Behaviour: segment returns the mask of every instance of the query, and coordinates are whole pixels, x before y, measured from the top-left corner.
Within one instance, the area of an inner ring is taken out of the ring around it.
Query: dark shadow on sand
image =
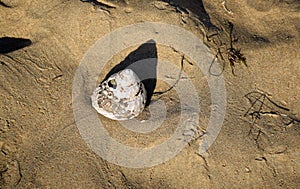
[[[0,54],[3,54],[8,53],[13,51],[18,50],[27,46],[30,46],[32,43],[30,39],[19,38],[7,37],[3,37],[1,38],[0,39]]]
[[[203,4],[202,0],[188,0],[190,1],[184,0],[163,0],[163,1],[168,3],[173,6],[176,7],[177,11],[180,11],[177,9],[181,9],[181,11],[185,11],[187,14],[189,11],[193,13],[202,24],[205,28],[207,30],[208,30],[212,28],[216,28],[216,26],[212,23],[209,15],[205,9]]]

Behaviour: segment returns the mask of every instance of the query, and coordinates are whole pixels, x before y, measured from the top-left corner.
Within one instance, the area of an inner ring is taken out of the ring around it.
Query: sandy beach
[[[218,0],[214,1],[180,0],[169,1],[133,0],[96,1],[64,0],[38,0],[22,1],[0,0],[0,92],[0,188],[299,188],[300,184],[300,31],[300,3],[296,0]],[[94,87],[112,71],[144,59],[149,60],[155,67],[145,67],[158,77],[145,84],[152,100],[143,113],[132,122],[120,122],[109,119],[93,111],[89,97]],[[168,140],[167,148],[144,156],[139,152],[135,154],[127,151],[117,152],[114,143],[107,145],[107,141],[90,122],[93,118],[100,120],[106,132],[116,143],[135,149],[153,149]],[[199,153],[199,147],[215,136],[205,153]],[[217,131],[208,126],[217,120],[221,120]],[[189,124],[194,126],[180,133],[180,128]],[[143,124],[156,129],[146,133]],[[213,90],[214,81],[224,88]],[[190,40],[187,36],[194,36],[196,40]],[[86,63],[90,68],[81,68]],[[100,144],[94,141],[106,140]]]

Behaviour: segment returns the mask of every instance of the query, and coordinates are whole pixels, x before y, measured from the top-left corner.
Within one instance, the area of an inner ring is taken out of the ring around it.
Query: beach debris
[[[226,4],[226,0],[224,0],[222,3],[223,9],[229,14],[233,14],[233,12],[229,9],[227,8]]]
[[[231,71],[232,69],[232,74],[235,75],[235,71],[234,68],[236,63],[242,63],[247,67],[249,66],[246,63],[246,57],[241,53],[241,49],[236,49],[238,48],[233,47],[233,42],[236,40],[233,37],[233,22],[232,24],[229,20],[228,24],[229,30],[228,34],[229,38],[229,42],[230,46],[227,50],[227,58],[230,63]]]
[[[145,88],[143,84],[135,73],[130,69],[125,69],[112,75],[106,80],[101,83],[94,91],[91,97],[92,102],[92,106],[97,110],[97,112],[111,119],[116,120],[126,120],[131,119],[139,115],[143,110],[145,106],[146,100],[146,92]]]
[[[224,25],[227,25],[229,31],[226,31],[226,29],[224,29],[227,36],[228,36],[229,40],[229,47],[227,47],[227,49],[223,51],[221,51],[219,45],[217,48],[217,52],[214,59],[213,60],[209,69],[209,71],[212,75],[216,76],[220,76],[224,70],[225,66],[225,62],[229,62],[231,69],[233,75],[236,76],[235,71],[235,65],[239,63],[240,64],[241,63],[248,67],[247,63],[246,62],[246,57],[241,53],[241,49],[239,49],[233,46],[233,43],[237,41],[239,39],[235,39],[233,36],[233,30],[234,24],[229,21]],[[212,70],[212,66],[215,62],[216,58],[219,58],[223,64],[221,71],[222,72],[218,74],[212,73],[211,68]],[[226,61],[222,54],[225,54],[227,59]]]
[[[109,1],[101,0],[96,0],[97,2],[103,5],[108,7],[109,8],[116,8],[119,7],[115,4]]]
[[[108,8],[115,8],[119,7],[115,4],[111,2],[104,0],[81,0],[81,2],[88,2],[94,4],[92,5]]]
[[[81,0],[81,2],[87,2],[92,4],[94,9],[95,10],[100,11],[105,13],[109,16],[113,16],[111,14],[111,10],[109,9],[115,9],[119,7],[115,4],[111,2],[103,0]]]
[[[252,119],[252,124],[255,125],[257,120],[261,119],[263,116],[280,117],[284,123],[285,126],[291,126],[289,125],[300,123],[300,119],[295,115],[291,113],[290,109],[287,108],[277,103],[270,98],[270,95],[264,92],[260,91],[254,91],[247,93],[244,98],[247,98],[251,105],[248,109],[244,115],[244,117],[246,117],[250,116]]]
[[[172,10],[170,11],[174,10],[174,6],[173,8],[169,3],[161,1],[154,1],[150,4],[159,10],[170,10],[168,11]]]

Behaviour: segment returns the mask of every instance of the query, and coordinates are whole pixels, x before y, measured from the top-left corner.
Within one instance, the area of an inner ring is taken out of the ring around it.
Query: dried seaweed
[[[237,41],[238,41],[238,39],[233,37],[233,33],[234,25],[230,21],[226,21],[224,25],[225,25],[224,32],[227,36],[228,38],[229,47],[227,47],[225,51],[221,51],[221,47],[224,43],[222,41],[220,37],[220,31],[217,33],[211,36],[207,36],[207,40],[210,42],[214,43],[217,47],[217,52],[210,66],[209,71],[210,74],[216,76],[220,76],[223,72],[225,68],[225,63],[228,62],[231,68],[232,72],[233,75],[237,75],[235,73],[235,65],[238,63],[243,63],[247,68],[248,66],[246,62],[246,57],[241,53],[241,49],[234,47],[233,43]],[[221,72],[216,74],[212,72],[212,66],[216,63],[216,59],[220,59],[222,66]],[[210,38],[216,36],[217,36],[218,40],[218,42],[212,40],[211,42]],[[223,55],[225,53],[226,61]]]
[[[244,115],[245,117],[250,116],[252,119],[252,124],[255,124],[257,120],[261,119],[263,116],[270,115],[276,115],[280,117],[281,117],[284,122],[284,125],[287,126],[293,124],[300,123],[300,119],[298,118],[289,111],[291,110],[273,101],[266,93],[258,91],[254,91],[247,93],[245,96],[249,101],[251,105],[248,109]]]

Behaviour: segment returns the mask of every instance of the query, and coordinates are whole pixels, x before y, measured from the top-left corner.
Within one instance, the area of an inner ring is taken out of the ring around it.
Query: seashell
[[[125,69],[112,75],[106,80],[101,83],[94,91],[91,97],[92,105],[96,110],[96,111],[104,116],[114,120],[126,120],[131,119],[139,115],[143,110],[145,106],[146,100],[146,92],[145,88],[143,84],[135,73],[130,69]]]

